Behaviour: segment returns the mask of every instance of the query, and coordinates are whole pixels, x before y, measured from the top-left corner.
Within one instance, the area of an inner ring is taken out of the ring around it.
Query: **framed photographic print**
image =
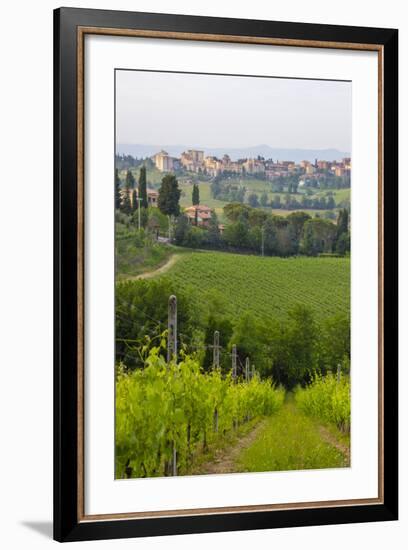
[[[397,30],[63,8],[54,15],[55,210],[54,537],[63,541],[391,520],[397,519]]]

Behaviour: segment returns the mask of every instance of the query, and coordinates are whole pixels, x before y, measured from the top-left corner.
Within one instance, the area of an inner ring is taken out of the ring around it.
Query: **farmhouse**
[[[211,218],[212,210],[210,207],[203,205],[194,205],[184,209],[185,214],[189,220],[191,224],[196,225],[200,227],[207,227],[209,222]]]

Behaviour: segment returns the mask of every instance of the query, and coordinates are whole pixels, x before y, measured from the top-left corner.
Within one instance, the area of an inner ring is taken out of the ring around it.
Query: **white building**
[[[163,150],[153,156],[152,159],[155,164],[156,167],[159,171],[164,172],[172,171],[173,169],[173,158],[165,151]]]

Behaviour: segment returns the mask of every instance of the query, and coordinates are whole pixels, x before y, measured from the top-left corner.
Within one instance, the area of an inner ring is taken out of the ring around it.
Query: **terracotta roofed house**
[[[204,227],[208,226],[209,220],[211,219],[212,209],[205,205],[194,205],[184,209],[185,214],[188,218],[191,224],[195,224],[197,222],[198,226]]]

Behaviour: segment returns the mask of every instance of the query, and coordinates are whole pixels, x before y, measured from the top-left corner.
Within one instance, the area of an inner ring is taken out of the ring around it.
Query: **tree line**
[[[274,215],[261,210],[237,203],[230,203],[224,207],[224,213],[229,222],[221,233],[217,217],[214,211],[205,229],[193,226],[186,217],[182,215],[177,218],[174,236],[176,244],[193,248],[204,248],[237,251],[261,254],[268,256],[291,256],[301,254],[309,256],[316,256],[320,254],[328,254],[345,255],[350,252],[349,214],[347,209],[340,210],[336,224],[322,218],[313,218],[305,212],[294,212],[285,217]]]
[[[350,328],[348,315],[337,315],[320,322],[316,320],[313,309],[299,303],[289,311],[285,319],[259,319],[247,311],[237,318],[232,318],[225,313],[222,297],[217,293],[207,293],[205,310],[201,311],[193,299],[194,288],[177,288],[170,279],[164,277],[156,280],[142,280],[117,283],[116,291],[116,362],[124,364],[129,371],[144,368],[144,359],[152,346],[158,346],[167,327],[167,307],[169,294],[177,293],[178,305],[178,348],[180,353],[194,354],[205,373],[212,369],[214,331],[219,330],[219,343],[221,347],[220,362],[221,371],[226,375],[231,369],[231,349],[233,344],[237,345],[238,365],[244,365],[247,356],[262,378],[270,378],[289,389],[309,383],[316,372],[324,374],[330,371],[335,372],[340,364],[342,372],[348,373],[350,362]]]
[[[246,197],[246,201],[252,208],[267,208],[291,210],[305,209],[324,210],[333,210],[337,206],[332,192],[328,191],[326,195],[321,196],[311,197],[306,194],[297,197],[293,195],[297,193],[297,184],[295,190],[289,186],[286,193],[283,196],[274,194],[270,200],[266,191],[260,193],[252,192],[247,195],[247,188],[232,182],[221,184],[215,181],[211,185],[211,192],[214,199],[223,201],[244,203]]]
[[[283,202],[280,195],[274,195],[269,202],[268,194],[264,191],[260,196],[257,193],[253,192],[248,195],[247,201],[250,206],[256,208],[261,207],[266,208],[270,207],[274,209],[281,209],[293,210],[301,208],[306,209],[313,209],[330,210],[336,208],[336,204],[333,195],[328,192],[326,196],[314,197],[309,197],[305,195],[299,200],[288,192],[288,194],[284,195]],[[244,201],[235,201],[239,203]]]
[[[235,176],[230,176],[228,180],[222,180],[223,176],[216,176],[213,180],[210,187],[211,194],[214,199],[229,202],[246,202],[251,206],[255,208],[261,207],[266,208],[294,210],[299,209],[332,210],[337,206],[331,189],[350,188],[350,181],[345,182],[343,178],[331,176],[327,179],[323,178],[319,178],[318,182],[315,180],[307,180],[304,182],[306,193],[299,194],[299,175],[280,176],[269,183],[270,188],[273,193],[282,193],[282,196],[274,194],[270,201],[266,189],[260,193],[252,192],[247,195],[247,188],[238,181],[236,173]],[[328,190],[325,196],[312,197],[313,193],[310,187],[317,187]],[[251,175],[251,178],[258,179],[265,179],[265,177],[261,178]]]

